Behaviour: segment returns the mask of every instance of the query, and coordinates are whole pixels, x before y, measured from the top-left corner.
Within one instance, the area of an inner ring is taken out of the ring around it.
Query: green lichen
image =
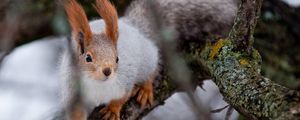
[[[192,48],[195,50],[192,52],[188,52],[184,54],[187,61],[193,65],[200,64],[204,64],[208,71],[219,88],[223,96],[225,101],[226,101],[237,110],[244,115],[245,115],[250,119],[272,119],[289,118],[288,116],[293,116],[291,118],[295,118],[299,114],[292,114],[291,112],[287,112],[291,106],[295,106],[298,102],[299,105],[300,97],[299,92],[293,91],[292,90],[293,95],[286,95],[291,91],[284,87],[271,82],[270,80],[265,78],[260,75],[261,67],[261,57],[258,51],[252,48],[251,51],[243,52],[234,50],[234,46],[232,42],[228,40],[222,40],[214,44],[206,44],[204,48],[198,49]],[[288,114],[283,116],[282,114]]]
[[[261,59],[258,51],[253,49],[250,53],[244,52],[234,51],[234,46],[229,41],[226,45],[222,44],[222,46],[218,51],[216,56],[214,51],[213,57],[215,58],[211,59],[210,53],[207,62],[209,64],[209,68],[214,79],[213,79],[218,86],[226,101],[228,102],[239,111],[252,117],[258,119],[273,119],[277,118],[280,114],[288,108],[294,104],[286,101],[290,99],[285,96],[285,93],[290,91],[286,88],[270,82],[271,81],[260,76],[260,69]],[[211,46],[214,47],[208,50],[214,50],[215,46]],[[208,52],[211,53],[211,51]]]

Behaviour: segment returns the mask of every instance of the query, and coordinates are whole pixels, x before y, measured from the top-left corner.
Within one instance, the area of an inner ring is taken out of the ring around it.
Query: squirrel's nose
[[[109,68],[104,68],[106,69],[102,69],[104,70],[102,71],[105,76],[109,76],[111,73],[111,69]]]

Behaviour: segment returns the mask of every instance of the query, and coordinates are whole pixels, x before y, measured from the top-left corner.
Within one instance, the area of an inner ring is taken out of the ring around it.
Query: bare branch
[[[233,111],[234,111],[233,107],[229,106],[229,107],[226,113],[225,120],[229,120],[231,115],[232,115]]]
[[[230,106],[228,105],[224,106],[224,107],[213,110],[210,111],[213,113],[218,113],[222,111],[228,107]]]

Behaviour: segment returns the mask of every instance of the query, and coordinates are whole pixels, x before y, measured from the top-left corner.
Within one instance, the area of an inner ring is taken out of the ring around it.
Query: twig
[[[222,111],[228,107],[230,106],[228,105],[227,105],[223,107],[218,109],[212,110],[211,109],[211,113],[218,113]]]
[[[229,107],[226,113],[225,120],[229,120],[229,119],[232,114],[234,110],[233,107],[229,106]]]

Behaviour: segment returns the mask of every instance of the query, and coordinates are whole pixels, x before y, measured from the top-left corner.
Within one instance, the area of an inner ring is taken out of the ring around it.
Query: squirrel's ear
[[[117,43],[118,35],[118,17],[116,9],[108,0],[96,0],[96,5],[95,3],[94,7],[103,19],[104,20],[106,25],[105,32],[106,34],[113,42],[115,44]]]
[[[84,53],[85,46],[87,46],[90,42],[92,38],[92,34],[88,21],[87,17],[82,7],[74,0],[68,0],[64,5],[64,7],[68,17],[68,20],[72,29],[72,35],[75,40],[76,38],[76,40],[80,47],[81,51],[81,53]]]

